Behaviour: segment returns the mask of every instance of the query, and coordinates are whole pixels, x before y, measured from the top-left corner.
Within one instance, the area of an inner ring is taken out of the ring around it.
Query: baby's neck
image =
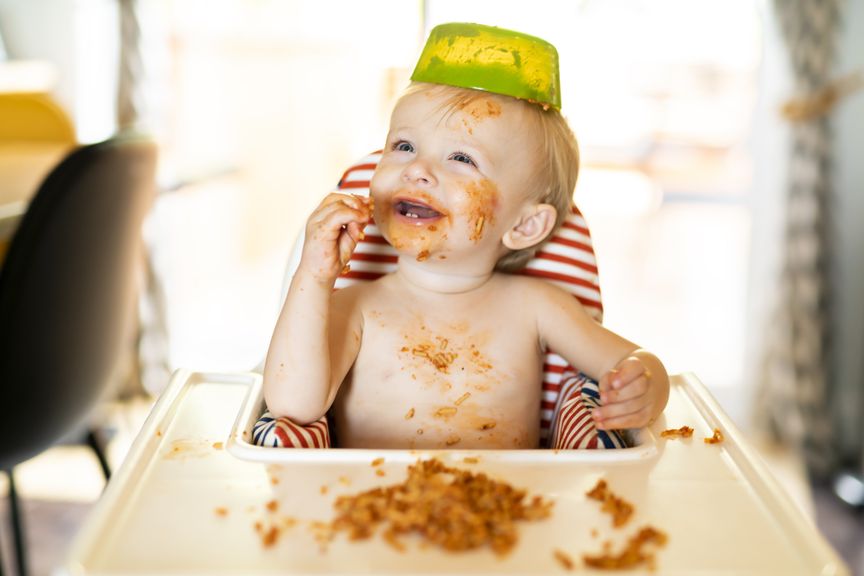
[[[396,276],[411,289],[426,293],[439,294],[461,294],[475,291],[485,286],[494,274],[494,270],[485,270],[477,272],[465,273],[459,271],[447,270],[417,263],[400,261]]]

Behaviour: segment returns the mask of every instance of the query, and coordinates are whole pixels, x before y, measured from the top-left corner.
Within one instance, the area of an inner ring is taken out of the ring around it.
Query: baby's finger
[[[641,375],[648,372],[645,366],[636,356],[630,356],[618,363],[610,376],[610,382],[611,388],[616,389],[621,388]]]
[[[634,413],[624,415],[605,419],[601,421],[595,421],[597,428],[605,430],[615,430],[641,428],[650,424],[650,411],[647,406]]]
[[[648,390],[648,381],[644,374],[642,374],[632,381],[627,383],[620,388],[614,389],[609,387],[600,389],[600,399],[603,404],[610,404],[632,399],[644,395]]]
[[[340,228],[346,226],[351,222],[361,222],[365,224],[368,220],[368,213],[362,210],[355,209],[345,203],[335,202],[319,208],[310,220],[310,224],[324,227],[330,229],[337,226]]]
[[[592,415],[594,418],[595,422],[604,422],[611,419],[626,416],[637,412],[649,404],[643,396],[639,396],[628,400],[613,403],[605,404],[593,410]]]

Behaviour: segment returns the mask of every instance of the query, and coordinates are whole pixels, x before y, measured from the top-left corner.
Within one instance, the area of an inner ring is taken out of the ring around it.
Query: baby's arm
[[[669,397],[669,379],[664,366],[657,357],[605,328],[588,315],[579,302],[571,295],[553,285],[537,286],[541,293],[538,298],[538,329],[542,341],[599,383],[602,407],[592,412],[599,429],[616,429],[645,427],[663,412]]]
[[[333,291],[334,284],[362,236],[362,228],[370,219],[370,207],[366,198],[331,193],[318,207],[307,221],[304,245],[300,263],[293,277],[271,340],[264,369],[264,395],[269,410],[277,417],[285,416],[299,424],[312,422],[324,415],[331,404],[341,383],[357,355],[362,323],[350,297],[335,298]]]

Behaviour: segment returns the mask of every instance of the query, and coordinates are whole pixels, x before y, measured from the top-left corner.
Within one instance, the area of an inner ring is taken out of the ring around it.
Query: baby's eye
[[[394,143],[391,150],[398,151],[409,152],[413,152],[414,148],[412,144],[406,141],[399,141]]]
[[[468,155],[464,153],[458,152],[454,152],[450,157],[451,160],[468,164],[472,166],[476,166],[476,164],[472,158]]]

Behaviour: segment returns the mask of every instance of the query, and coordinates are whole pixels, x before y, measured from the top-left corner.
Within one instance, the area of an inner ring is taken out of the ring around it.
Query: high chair
[[[590,412],[600,404],[598,383],[584,375],[551,350],[547,350],[543,370],[543,391],[540,409],[541,446],[557,449],[590,449],[621,448],[627,445],[622,434],[616,431],[597,430]],[[602,321],[602,306],[597,265],[588,227],[580,211],[573,204],[572,211],[556,234],[545,243],[520,273],[544,279],[558,285],[575,296],[595,320]],[[312,424],[300,426],[285,418],[275,418],[265,411],[254,426],[252,442],[261,446],[295,448],[331,448],[331,437],[326,416]],[[364,281],[374,280],[396,270],[398,259],[396,253],[380,234],[373,222],[365,227],[365,238],[358,243],[345,272],[336,280],[335,289],[339,289]],[[339,192],[368,196],[370,181],[381,156],[379,151],[367,156],[346,170],[337,187]],[[288,281],[297,268],[302,247],[302,235],[294,248],[288,267]]]

